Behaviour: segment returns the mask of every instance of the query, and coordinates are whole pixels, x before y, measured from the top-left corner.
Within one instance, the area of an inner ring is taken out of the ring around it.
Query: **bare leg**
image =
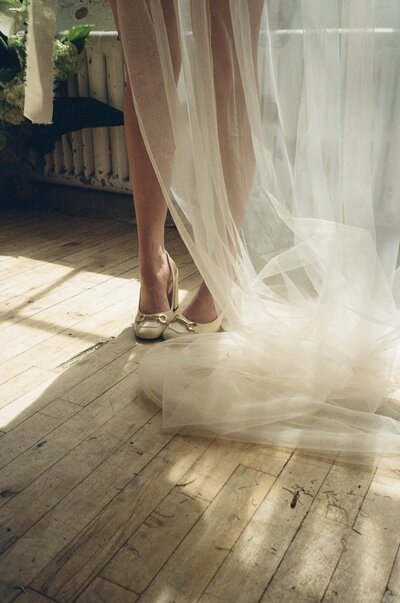
[[[209,4],[211,23],[211,40],[214,70],[214,80],[218,125],[218,134],[226,189],[232,212],[236,225],[240,226],[249,195],[255,166],[255,159],[245,102],[234,43],[234,37],[230,15],[229,0],[210,0]],[[215,318],[217,314],[211,294],[203,282],[191,303],[184,311],[185,317],[197,322],[209,322]],[[256,67],[256,55],[263,4],[263,0],[248,0],[253,47],[253,60]],[[240,156],[236,155],[237,144],[232,145],[232,135],[241,139]],[[230,105],[234,98],[235,106]]]
[[[170,277],[170,272],[166,256],[164,242],[164,231],[167,212],[167,206],[142,138],[132,96],[131,87],[127,84],[125,92],[124,110],[125,132],[129,164],[132,181],[138,235],[141,288],[140,310],[145,313],[153,313],[167,310],[169,306],[167,295],[168,282]],[[177,79],[180,69],[180,58],[178,34],[173,0],[161,0],[168,37],[175,76]],[[116,4],[117,0],[109,0],[114,16],[117,28],[120,32]],[[173,161],[173,156],[171,156],[171,166]]]
[[[228,0],[211,0],[209,4],[211,23],[211,40],[213,56],[215,89],[218,123],[218,131],[223,168],[228,195],[236,223],[240,224],[248,197],[254,169],[254,156],[237,61],[234,53],[233,33]],[[130,87],[128,85],[125,102],[125,128],[130,166],[132,177],[138,230],[141,277],[141,311],[149,313],[165,310],[168,306],[166,291],[169,273],[164,248],[164,227],[167,207],[142,139],[133,103]],[[191,303],[185,310],[185,316],[197,322],[208,322],[217,316],[212,296],[203,282]],[[175,76],[179,73],[180,63],[179,44],[173,0],[161,0],[168,36]],[[254,61],[258,37],[263,0],[248,0],[252,31]],[[238,157],[232,152],[234,147],[231,143],[231,121],[232,113],[228,103],[234,95],[237,109],[235,117],[236,136],[241,136],[242,150],[238,166]],[[117,12],[115,8],[116,0],[110,0],[118,26]]]

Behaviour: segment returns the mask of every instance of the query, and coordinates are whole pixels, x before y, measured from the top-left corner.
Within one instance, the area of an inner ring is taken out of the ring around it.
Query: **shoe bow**
[[[194,331],[194,329],[197,325],[198,323],[188,320],[185,316],[179,314],[175,316],[174,320],[179,322],[185,326],[186,327],[188,331]]]
[[[136,317],[135,322],[139,323],[148,320],[156,320],[163,324],[167,324],[167,317],[166,315],[162,313],[152,314],[146,314],[138,313]]]

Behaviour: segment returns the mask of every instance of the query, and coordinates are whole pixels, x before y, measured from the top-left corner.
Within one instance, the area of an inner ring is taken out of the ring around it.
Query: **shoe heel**
[[[177,268],[173,285],[172,300],[172,308],[175,313],[178,310],[179,306],[179,271]]]
[[[176,266],[176,271],[174,272],[170,259],[171,259],[167,251],[167,256],[170,268],[172,275],[172,283],[168,293],[170,298],[170,308],[174,313],[178,310],[179,306],[179,270]]]

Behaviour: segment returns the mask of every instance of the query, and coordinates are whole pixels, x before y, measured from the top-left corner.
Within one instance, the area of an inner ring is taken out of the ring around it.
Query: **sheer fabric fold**
[[[367,456],[400,454],[400,409],[398,356],[400,349],[400,274],[398,266],[400,237],[400,5],[397,0],[298,0],[134,0],[116,0],[128,78],[146,147],[178,230],[215,299],[218,311],[223,313],[224,333],[188,336],[154,345],[141,362],[140,376],[145,393],[162,406],[164,429],[288,446],[332,454],[347,452],[366,460]]]
[[[141,1],[118,0],[117,5],[127,69],[144,140],[179,231],[224,316],[224,333],[193,335],[156,345],[146,354],[139,369],[144,392],[163,407],[164,429],[291,446],[333,454],[342,451],[359,455],[400,453],[400,406],[396,393],[396,358],[400,342],[399,290],[397,265],[400,239],[399,182],[400,138],[400,6],[396,0],[381,3],[370,0],[303,0],[299,2],[252,0],[175,0],[180,69],[174,73],[177,57],[166,26],[165,5],[157,0]]]

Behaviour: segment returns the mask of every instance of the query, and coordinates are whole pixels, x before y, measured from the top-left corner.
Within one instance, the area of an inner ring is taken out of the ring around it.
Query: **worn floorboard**
[[[137,366],[150,344],[135,341],[132,326],[139,295],[137,244],[134,226],[128,222],[37,213],[25,214],[1,214],[0,227],[0,525],[0,603],[85,603],[182,602],[221,603],[291,602],[394,603],[400,600],[400,463],[387,461],[378,467],[362,467],[275,447],[163,433],[160,409],[141,394]],[[166,228],[167,247],[180,267],[181,296],[191,296],[201,279],[175,229]]]

